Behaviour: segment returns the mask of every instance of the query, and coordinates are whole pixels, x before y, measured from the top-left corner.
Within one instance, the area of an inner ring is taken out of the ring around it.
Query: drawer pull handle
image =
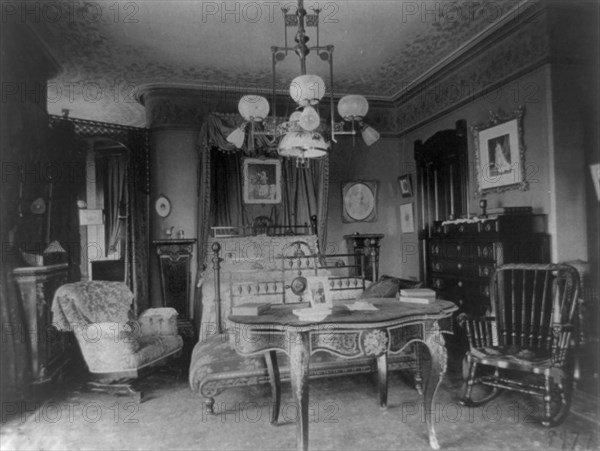
[[[461,250],[461,245],[457,245],[456,248],[456,249],[459,253]]]
[[[463,264],[459,263],[458,262],[457,267],[459,270],[462,269],[462,265]]]
[[[458,287],[462,287],[463,286],[463,282],[462,281],[458,281],[457,284]]]

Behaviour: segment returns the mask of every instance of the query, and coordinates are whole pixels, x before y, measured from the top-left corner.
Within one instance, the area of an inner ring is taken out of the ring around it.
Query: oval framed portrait
[[[377,219],[377,213],[376,209],[377,203],[377,187],[378,183],[375,181],[355,181],[353,182],[347,182],[342,185],[343,215],[343,222],[375,222]]]
[[[170,214],[171,210],[171,205],[170,200],[164,195],[162,195],[156,200],[155,205],[155,210],[158,215],[163,218],[167,217]]]

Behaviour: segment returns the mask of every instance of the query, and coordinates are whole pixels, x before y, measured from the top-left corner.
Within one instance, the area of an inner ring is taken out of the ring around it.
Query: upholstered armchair
[[[56,292],[52,303],[53,325],[61,331],[73,331],[94,382],[90,382],[93,388],[113,392],[126,392],[134,395],[141,399],[141,394],[132,389],[131,381],[145,374],[146,370],[165,362],[168,358],[177,355],[182,349],[183,341],[177,330],[177,312],[172,308],[150,308],[135,318],[131,309],[134,296],[125,283],[104,281],[84,281],[62,285]]]

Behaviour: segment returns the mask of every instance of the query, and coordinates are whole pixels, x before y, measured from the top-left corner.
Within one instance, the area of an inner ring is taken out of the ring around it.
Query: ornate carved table
[[[420,343],[428,349],[431,356],[431,370],[424,384],[424,412],[431,448],[440,449],[431,418],[433,398],[446,369],[447,356],[442,333],[451,333],[451,314],[458,309],[452,302],[438,301],[428,305],[401,303],[393,299],[378,298],[369,300],[378,309],[369,311],[351,311],[344,305],[334,306],[332,313],[320,322],[300,321],[292,312],[293,307],[288,305],[273,306],[266,313],[256,316],[229,316],[230,321],[235,324],[235,350],[242,355],[265,353],[270,378],[273,401],[272,423],[277,423],[280,401],[280,384],[276,350],[286,352],[290,361],[290,372],[294,402],[300,407],[297,422],[297,443],[300,450],[308,450],[308,380],[310,355],[318,351],[325,351],[348,359],[371,355],[377,359],[380,406],[387,407],[387,355],[400,353],[410,343]]]

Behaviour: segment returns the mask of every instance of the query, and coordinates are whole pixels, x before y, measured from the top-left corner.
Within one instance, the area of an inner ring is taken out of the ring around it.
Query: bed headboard
[[[251,302],[267,302],[275,304],[287,304],[301,301],[300,297],[293,293],[290,285],[293,280],[300,275],[307,277],[315,276],[328,278],[330,284],[329,289],[333,300],[355,299],[369,284],[358,271],[364,264],[364,257],[352,254],[323,255],[319,253],[316,235],[293,236],[270,236],[263,235],[250,237],[231,237],[211,238],[209,242],[211,259],[213,264],[212,272],[207,271],[202,288],[203,302],[202,325],[210,323],[212,329],[220,333],[228,327],[228,318],[234,305]]]

